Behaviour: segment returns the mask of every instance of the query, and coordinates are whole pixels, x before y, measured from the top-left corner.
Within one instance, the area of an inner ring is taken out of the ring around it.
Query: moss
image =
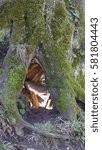
[[[12,52],[12,56],[11,56],[6,60],[7,64],[9,64],[11,66],[17,66],[20,62],[21,61],[18,55],[17,54],[13,54]]]
[[[71,100],[68,100],[68,96],[66,91],[64,90],[66,89],[61,89],[61,92],[60,97],[58,103],[59,108],[63,111],[61,112],[67,112],[69,107],[70,109],[71,107]]]
[[[31,0],[24,2],[20,0],[19,1],[15,1],[15,7],[12,3],[8,6],[12,5],[13,6],[9,9],[7,4],[5,11],[4,12],[5,13],[4,16],[6,15],[7,16],[2,19],[7,18],[5,19],[8,23],[8,16],[11,18],[9,19],[13,18],[14,20],[13,28],[12,39],[13,44],[20,44],[24,42],[24,39],[27,33],[25,32],[28,31],[29,31],[29,35],[27,43],[34,45],[34,46],[38,44],[38,42],[42,40],[44,31],[43,29],[44,25],[44,22],[42,18],[42,9],[44,1],[45,0],[34,0],[36,1]],[[19,114],[17,110],[16,103],[16,96],[20,91],[23,85],[23,83],[26,73],[26,69],[24,65],[21,61],[19,56],[15,52],[12,52],[12,57],[11,55],[8,59],[7,58],[5,63],[7,64],[9,70],[8,77],[8,87],[5,87],[8,89],[5,89],[5,94],[3,97],[3,103],[6,108],[10,111],[12,117],[16,119],[17,122],[19,122]],[[23,18],[25,11],[27,15],[27,24],[25,24],[24,16]],[[7,9],[8,11],[7,13],[5,12]]]
[[[54,12],[54,16],[52,17],[51,24],[52,38],[47,35],[46,41],[48,42],[44,43],[45,48],[43,51],[43,53],[46,63],[45,62],[46,68],[46,73],[49,78],[48,79],[48,86],[51,87],[59,87],[61,90],[61,94],[58,101],[57,102],[58,107],[64,112],[66,112],[70,109],[74,109],[75,107],[76,86],[72,84],[76,83],[75,82],[74,78],[74,74],[73,70],[72,63],[69,59],[68,61],[68,55],[70,51],[72,43],[71,44],[73,34],[74,32],[74,26],[70,20],[66,9],[65,4],[59,3],[55,6]]]
[[[14,93],[21,88],[22,82],[24,81],[25,73],[26,73],[25,68],[21,63],[20,65],[10,70],[8,78],[8,84],[11,90],[13,90],[13,94]]]
[[[10,26],[8,19],[9,20],[13,18],[14,21],[13,26],[12,38],[12,42],[17,44],[18,43],[22,43],[26,42],[30,44],[31,38],[33,34],[34,36],[35,28],[39,27],[38,26],[39,18],[43,17],[42,16],[42,10],[44,2],[44,0],[29,0],[29,2],[27,1],[18,0],[18,1],[6,2],[3,8],[3,10],[1,14],[0,15],[0,19],[1,19],[0,23],[0,27]],[[14,2],[15,4],[15,5],[13,4]],[[26,18],[25,16],[26,13]]]
[[[19,123],[20,119],[20,116],[17,109],[16,102],[16,96],[19,91],[20,93],[21,87],[22,89],[25,73],[25,67],[21,64],[17,66],[10,70],[8,78],[8,87],[6,91],[5,90],[5,94],[3,98],[3,103],[6,108],[7,106],[7,108],[10,112],[11,113],[11,117],[15,118],[16,120],[16,124]]]
[[[66,81],[68,86],[71,90],[74,96],[74,97],[78,97],[83,101],[84,101],[85,95],[85,90],[84,89],[78,81],[73,78],[69,77]]]
[[[35,24],[35,28],[34,32],[29,39],[29,43],[33,44],[31,45],[36,45],[41,42],[43,42],[45,33],[45,24],[44,19],[41,15],[39,21],[37,24],[36,26]]]
[[[63,87],[63,90],[61,90],[61,94],[58,102],[59,107],[65,112],[66,111],[69,109],[73,108],[74,107],[75,109],[76,107],[77,112],[79,111],[77,107],[76,106],[75,99],[75,97],[79,97],[83,102],[85,99],[85,92],[84,87],[82,87],[84,80],[84,78],[82,78],[81,82],[77,82],[79,81],[75,80],[74,75],[73,77],[70,73],[65,80],[65,78],[63,79],[64,81],[62,82],[66,83],[60,86]],[[71,97],[68,96],[71,94]],[[82,85],[81,83],[82,81]]]
[[[79,83],[84,90],[85,88],[85,76],[83,72],[81,71],[83,70],[80,70],[78,78]]]
[[[67,11],[69,8],[70,4],[69,0],[64,0],[66,5]]]
[[[16,96],[18,92],[20,92],[23,85],[24,78],[25,74],[25,68],[24,66],[20,64],[19,66],[14,68],[10,70],[8,78],[8,87],[4,97],[3,98],[3,103],[6,108],[7,106],[7,110],[8,108],[11,114],[11,117],[15,118],[16,124],[19,123],[20,119],[16,104]]]
[[[0,77],[1,77],[3,73],[3,69],[1,67],[0,69]]]
[[[66,102],[68,101],[68,97],[66,91],[65,90],[61,90],[61,93],[60,98],[58,103],[59,107],[59,109],[60,107],[62,111],[65,112],[68,110],[66,103],[67,104]]]
[[[3,90],[5,90],[5,94],[3,96],[3,103],[4,107],[8,109],[10,113],[11,118],[15,119],[15,124],[17,125],[20,121],[20,117],[16,104],[17,93],[18,95],[21,90],[24,82],[24,81],[26,73],[26,69],[24,63],[23,65],[20,59],[18,55],[17,57],[17,54],[11,54],[13,55],[9,57],[6,61],[7,65],[9,65],[9,69],[8,76],[7,85],[6,89]]]
[[[67,48],[66,46],[67,50],[70,45],[70,41],[72,40],[69,40],[71,37],[74,30],[74,26],[71,22],[68,16],[68,15],[65,5],[61,3],[57,3],[59,4],[56,4],[54,11],[54,15],[51,21],[51,28],[54,41],[55,39],[61,46],[61,44],[63,45],[64,43],[64,48],[67,43]]]
[[[73,65],[73,69],[74,68],[80,65],[81,59],[80,57],[75,55],[77,57],[74,57],[72,67]]]
[[[68,17],[67,11],[64,3],[57,3],[54,10],[54,14],[52,18],[51,23],[52,39],[47,34],[46,43],[44,43],[45,49],[43,52],[45,60],[46,60],[46,64],[47,72],[48,76],[50,76],[50,79],[54,81],[54,78],[56,78],[54,83],[56,84],[57,82],[57,86],[61,86],[63,81],[62,81],[68,74],[72,74],[71,65],[70,61],[68,61],[68,51],[71,47],[71,39],[74,31],[74,27],[72,23],[70,21]],[[52,82],[51,83],[49,79],[49,86]],[[53,62],[52,60],[53,58]],[[53,73],[52,71],[53,69]],[[53,86],[52,84],[51,86]]]
[[[78,96],[83,102],[85,99],[85,91],[77,81],[75,81],[74,88],[74,89],[76,93],[77,98]]]

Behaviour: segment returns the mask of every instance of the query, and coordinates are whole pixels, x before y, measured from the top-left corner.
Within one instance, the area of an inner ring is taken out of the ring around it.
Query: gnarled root
[[[33,132],[40,135],[40,136],[43,136],[48,138],[54,138],[55,139],[69,140],[69,137],[67,135],[61,135],[56,133],[50,133],[46,131],[43,131],[34,127],[33,125],[30,124],[22,119],[21,124],[22,127],[25,127],[33,131],[32,132]],[[23,132],[19,131],[19,134],[21,132],[21,137]],[[18,132],[17,129],[16,132]],[[19,127],[18,130],[19,130]],[[21,129],[21,128],[20,129]],[[18,133],[17,133],[18,134]],[[20,134],[19,135],[20,135]]]

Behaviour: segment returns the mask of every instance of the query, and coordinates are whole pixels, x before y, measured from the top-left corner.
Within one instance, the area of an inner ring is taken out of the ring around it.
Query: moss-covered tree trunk
[[[0,79],[0,99],[7,110],[8,110],[10,118],[16,126],[20,121],[21,117],[18,112],[16,104],[16,100],[20,93],[22,89],[26,75],[27,71],[29,65],[31,60],[35,55],[43,67],[44,70],[49,91],[51,92],[51,96],[57,108],[61,113],[65,117],[68,119],[73,120],[78,112],[78,108],[76,104],[75,98],[78,97],[82,100],[84,100],[84,87],[81,83],[83,83],[84,77],[83,73],[78,77],[83,80],[80,81],[75,76],[75,71],[74,62],[79,56],[74,54],[72,49],[73,47],[73,39],[75,31],[75,18],[77,15],[74,16],[74,20],[72,15],[69,11],[70,7],[65,3],[59,0],[54,1],[48,0],[38,0],[32,1],[34,0],[25,1],[19,0],[17,1],[13,0],[5,3],[0,17],[4,24],[1,24],[1,27],[10,27],[10,44],[8,52],[4,60],[3,67],[3,72]],[[82,62],[80,57],[79,64]]]

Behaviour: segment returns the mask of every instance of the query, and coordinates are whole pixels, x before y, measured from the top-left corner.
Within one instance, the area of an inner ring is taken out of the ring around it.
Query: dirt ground
[[[17,135],[12,127],[11,127],[5,123],[1,124],[0,122],[0,146],[3,145],[4,147],[4,149],[0,148],[0,150],[84,150],[85,148],[84,140],[81,139],[77,137],[79,135],[76,135],[75,130],[71,124],[70,122],[63,120],[59,113],[58,113],[56,109],[50,110],[50,111],[43,108],[38,108],[40,109],[33,109],[27,112],[26,113],[23,118],[28,122],[41,130],[45,130],[46,131],[51,132],[68,135],[69,136],[69,140],[65,141],[51,138],[46,138],[44,137],[31,132],[31,131],[25,128],[24,129],[24,134],[22,137]]]

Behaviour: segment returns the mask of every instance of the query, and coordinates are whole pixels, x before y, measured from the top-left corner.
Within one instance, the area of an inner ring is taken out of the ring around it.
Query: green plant
[[[70,14],[71,13],[73,17],[80,18],[80,15],[78,10],[70,10]]]
[[[4,40],[5,36],[9,33],[9,29],[8,28],[0,30],[0,42],[4,42]]]
[[[0,142],[0,150],[3,150],[3,145],[1,141]]]
[[[34,126],[39,129],[46,131],[51,132],[53,128],[53,126],[50,122],[50,121],[46,122],[45,124],[41,123],[35,123]]]
[[[79,120],[75,120],[72,122],[72,126],[74,129],[75,136],[76,138],[84,141],[85,139],[85,123]]]
[[[8,118],[8,110],[3,108],[2,104],[0,107],[1,107],[0,110],[0,123],[4,123],[2,122]]]
[[[81,57],[85,57],[85,51],[80,50],[82,51],[79,52],[79,54]]]
[[[20,114],[23,115],[26,113],[26,103],[21,99],[17,99],[17,103],[18,109]]]
[[[0,141],[0,150],[14,150],[14,146],[9,142],[4,141]]]
[[[35,127],[41,130],[51,132],[52,131],[54,127],[49,120],[48,122],[44,123],[35,123],[34,126]],[[47,142],[49,139],[50,138],[44,137],[40,137],[40,140],[43,142]]]

